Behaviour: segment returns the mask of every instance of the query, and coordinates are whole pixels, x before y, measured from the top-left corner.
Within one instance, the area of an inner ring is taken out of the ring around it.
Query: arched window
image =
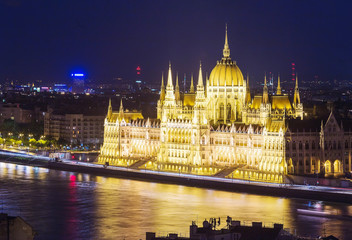
[[[296,150],[296,142],[294,140],[292,143],[292,149],[295,150]]]
[[[302,142],[299,142],[299,150],[302,150]]]
[[[229,104],[227,104],[227,119],[230,120],[231,120],[231,112],[232,108],[231,110],[231,105]]]
[[[305,149],[308,150],[309,148],[309,144],[307,140],[305,143]]]
[[[314,151],[315,147],[315,142],[313,140],[312,144],[312,148]]]
[[[219,108],[220,114],[219,115],[219,119],[224,119],[224,105],[222,102],[220,105],[220,110]]]

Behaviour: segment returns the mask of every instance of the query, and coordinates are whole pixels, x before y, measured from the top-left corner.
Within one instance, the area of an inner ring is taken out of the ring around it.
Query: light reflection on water
[[[254,221],[260,221],[269,226],[274,223],[284,223],[284,227],[303,235],[311,235],[332,234],[346,240],[352,233],[352,221],[346,221],[301,215],[297,214],[297,208],[307,208],[308,201],[239,193],[233,193],[221,191],[174,185],[104,177],[85,174],[50,170],[42,168],[0,163],[0,197],[3,210],[13,215],[20,215],[32,225],[39,234],[37,239],[144,239],[146,231],[151,231],[159,233],[176,232],[183,235],[187,235],[191,221],[197,221],[200,225],[205,218],[220,217],[224,226],[226,216],[230,216],[248,224]],[[349,204],[324,203],[322,211],[329,211],[352,215],[352,208]]]

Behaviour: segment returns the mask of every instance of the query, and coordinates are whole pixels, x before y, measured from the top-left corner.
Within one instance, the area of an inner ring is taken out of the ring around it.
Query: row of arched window
[[[298,144],[294,141],[292,143],[288,142],[286,144],[286,150],[304,150],[302,149],[309,150],[314,150],[319,149],[321,148],[320,144],[315,141],[305,141],[304,143],[300,141]],[[341,141],[325,141],[324,144],[324,149],[327,150],[340,150],[342,146],[341,143]],[[351,146],[347,140],[346,140],[344,145],[345,149],[347,149]]]

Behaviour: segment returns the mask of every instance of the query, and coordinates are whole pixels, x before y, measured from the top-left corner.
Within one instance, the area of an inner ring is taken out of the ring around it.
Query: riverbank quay
[[[321,201],[341,202],[346,203],[352,203],[352,189],[348,188],[325,187],[317,186],[293,185],[272,183],[258,182],[234,179],[219,178],[208,176],[194,175],[178,173],[164,172],[160,172],[148,170],[137,170],[120,167],[110,166],[105,168],[101,165],[89,163],[75,162],[69,162],[65,161],[60,163],[54,162],[49,162],[49,168],[58,170],[87,173],[96,175],[100,175],[112,177],[133,179],[137,180],[176,184],[180,185],[236,192],[283,197],[292,198],[298,198]]]
[[[272,183],[250,181],[244,180],[223,178],[208,176],[195,175],[178,173],[146,170],[139,169],[139,170],[113,166],[105,167],[103,165],[76,161],[64,160],[61,162],[54,162],[51,158],[43,156],[30,155],[23,153],[5,152],[0,150],[0,161],[10,163],[43,167],[51,169],[74,172],[111,177],[122,178],[154,182],[165,183],[219,190],[234,192],[240,192],[261,195],[274,196],[290,198],[298,198],[321,201],[352,203],[352,188],[344,188],[317,186],[295,185]]]
[[[39,155],[34,155],[36,154],[20,151],[13,151],[1,150],[0,153],[0,160],[1,162],[10,163],[16,164],[33,166],[44,167],[48,168],[48,164],[51,159],[47,157]]]

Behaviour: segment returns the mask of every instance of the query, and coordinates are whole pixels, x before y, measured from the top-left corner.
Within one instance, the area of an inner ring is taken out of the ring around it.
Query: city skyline
[[[154,0],[64,0],[58,1],[36,0],[0,0],[0,196],[2,207],[0,215],[0,238],[29,239],[144,239],[149,240],[254,239],[333,239],[348,240],[352,234],[352,89],[351,3],[316,0],[301,1],[293,0],[242,1],[238,0]]]
[[[136,76],[136,67],[141,66],[144,79],[151,83],[160,84],[160,73],[167,70],[169,60],[173,65],[173,69],[181,74],[197,73],[198,61],[202,60],[204,72],[209,72],[215,65],[223,45],[223,36],[226,22],[230,41],[231,56],[243,70],[244,74],[249,73],[255,81],[263,79],[265,72],[280,73],[282,80],[290,79],[292,61],[296,63],[298,75],[305,80],[313,79],[316,74],[323,80],[347,80],[352,78],[352,71],[349,67],[352,62],[351,47],[348,42],[351,34],[348,30],[348,23],[352,21],[347,11],[349,3],[332,4],[327,1],[311,1],[298,3],[294,1],[279,2],[271,1],[263,3],[254,1],[244,3],[227,1],[216,2],[186,1],[170,2],[158,1],[153,3],[141,1],[126,2],[92,1],[88,3],[81,1],[63,1],[59,3],[39,1],[26,1],[15,0],[1,2],[0,14],[2,34],[1,44],[0,81],[11,80],[33,81],[39,79],[45,82],[61,82],[67,80],[72,72],[78,71],[83,72],[94,81],[111,81],[115,76],[133,80]]]

